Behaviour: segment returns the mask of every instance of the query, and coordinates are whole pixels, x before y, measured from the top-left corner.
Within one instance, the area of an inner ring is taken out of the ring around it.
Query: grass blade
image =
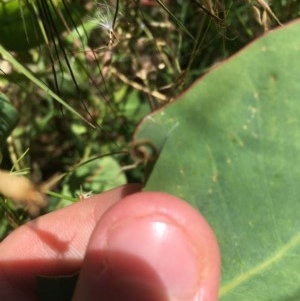
[[[91,123],[84,117],[69,105],[53,91],[43,82],[39,79],[29,70],[25,67],[19,62],[1,45],[0,46],[0,52],[5,60],[6,60],[12,64],[17,71],[21,73],[40,88],[47,94],[53,98],[59,103],[67,110],[88,124],[92,127],[95,128],[95,126]]]
[[[173,20],[183,31],[184,32],[191,38],[195,41],[196,40],[195,38],[188,30],[176,17],[165,5],[161,0],[156,0],[159,5],[166,11]]]

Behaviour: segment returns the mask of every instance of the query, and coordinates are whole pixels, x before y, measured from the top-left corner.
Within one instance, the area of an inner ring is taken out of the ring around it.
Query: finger
[[[22,226],[10,234],[0,245],[0,296],[5,300],[37,300],[35,280],[36,275],[53,275],[70,274],[79,270],[85,253],[88,241],[96,223],[107,209],[122,198],[127,195],[140,190],[141,186],[137,185],[131,184],[104,193],[74,204],[49,214],[45,215]]]
[[[121,300],[126,301],[165,301],[169,300],[188,301],[194,300],[213,301],[217,300],[220,271],[220,258],[218,246],[214,235],[209,225],[199,213],[184,201],[166,194],[151,192],[140,192],[127,197],[110,208],[98,223],[91,237],[75,292],[73,301],[94,300],[113,301]]]

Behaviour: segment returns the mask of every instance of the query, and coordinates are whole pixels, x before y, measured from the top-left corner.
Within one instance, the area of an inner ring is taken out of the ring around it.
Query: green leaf
[[[11,132],[17,124],[18,120],[18,113],[14,107],[12,105],[7,99],[3,93],[0,93],[0,151],[5,141]]]
[[[89,196],[89,195],[98,193],[117,187],[126,183],[126,179],[125,175],[120,166],[114,158],[110,156],[106,156],[88,160],[79,166],[64,179],[63,184],[63,189],[62,193],[65,195],[71,195],[80,198],[85,198],[85,195]]]
[[[299,186],[300,172],[300,105],[299,101],[300,89],[300,25],[298,21],[268,34],[210,72],[202,78],[170,105],[145,118],[135,134],[135,145],[144,141],[151,141],[157,149],[162,151],[144,190],[164,191],[185,199],[201,211],[214,229],[220,245],[222,256],[222,279],[220,293],[220,301],[300,300],[300,220],[299,216],[300,208]]]

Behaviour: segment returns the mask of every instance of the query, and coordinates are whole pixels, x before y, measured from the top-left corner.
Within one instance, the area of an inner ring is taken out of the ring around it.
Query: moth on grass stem
[[[45,196],[43,192],[45,190],[35,185],[26,177],[14,174],[7,171],[0,170],[0,193],[14,202],[23,206],[26,206],[30,215],[35,216],[39,214],[40,209],[47,205],[47,201]]]

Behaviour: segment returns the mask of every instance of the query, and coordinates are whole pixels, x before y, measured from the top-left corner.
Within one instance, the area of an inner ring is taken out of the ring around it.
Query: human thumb
[[[195,209],[185,202],[173,196],[157,192],[141,192],[127,196],[110,208],[103,216],[97,225],[90,239],[74,295],[73,301],[99,300],[108,301],[216,301],[218,297],[218,290],[220,274],[220,257],[217,242],[211,228],[202,216]]]

